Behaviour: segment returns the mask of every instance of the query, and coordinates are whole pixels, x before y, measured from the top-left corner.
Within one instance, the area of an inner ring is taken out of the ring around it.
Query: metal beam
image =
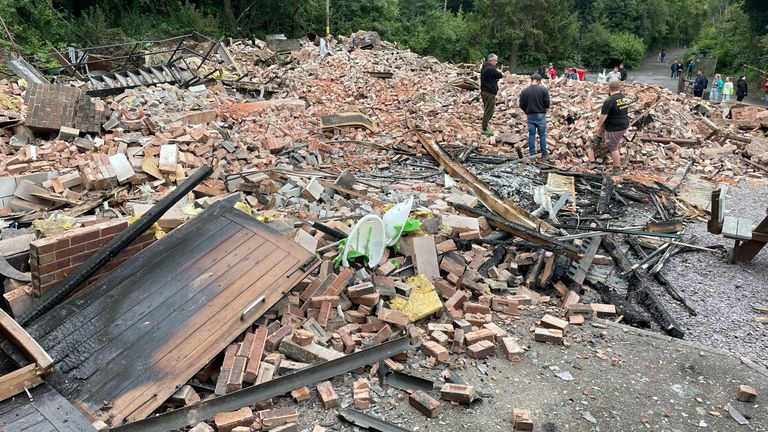
[[[363,350],[331,361],[322,363],[275,379],[262,384],[245,388],[226,395],[211,399],[186,407],[113,428],[111,432],[163,432],[181,428],[207,419],[220,412],[231,411],[288,393],[292,390],[334,377],[364,366],[373,364],[402,352],[417,348],[419,344],[411,344],[409,337],[402,337],[392,341]]]
[[[383,432],[410,432],[410,429],[405,429],[376,417],[371,416],[354,409],[344,409],[339,412],[339,416],[346,421],[363,428],[374,431]]]

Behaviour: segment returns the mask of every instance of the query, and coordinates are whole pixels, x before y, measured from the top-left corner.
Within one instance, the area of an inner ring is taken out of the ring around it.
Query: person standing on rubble
[[[494,132],[488,129],[490,121],[495,111],[496,96],[498,92],[498,81],[504,76],[496,67],[498,60],[497,55],[491,53],[482,67],[480,76],[481,86],[481,99],[483,103],[484,112],[482,122],[482,133],[488,135],[493,135]]]
[[[722,79],[720,74],[715,74],[713,81],[713,86],[710,93],[710,101],[716,101],[721,98],[724,86],[724,82]]]
[[[524,111],[527,116],[528,130],[529,134],[528,139],[528,144],[531,157],[536,154],[535,140],[536,134],[538,131],[541,154],[543,158],[547,158],[549,154],[546,143],[546,113],[551,104],[548,89],[541,84],[541,77],[538,73],[534,73],[531,77],[531,84],[521,92],[519,100],[519,107]]]
[[[703,97],[703,91],[707,88],[709,83],[707,78],[703,75],[702,71],[698,71],[696,75],[697,75],[696,80],[695,78],[693,89],[693,93],[695,97]]]
[[[598,73],[597,78],[597,82],[600,83],[606,83],[607,81],[607,76],[606,71],[604,68],[602,71]]]
[[[547,69],[546,67],[545,75],[548,79],[552,79],[553,80],[557,78],[557,71],[553,65],[553,63],[549,63]]]
[[[621,84],[617,81],[613,81],[609,83],[608,92],[609,96],[604,102],[602,106],[601,113],[597,126],[597,133],[598,139],[602,139],[610,153],[613,165],[613,171],[618,172],[621,170],[620,149],[620,142],[629,126],[628,105],[628,101],[621,92]]]
[[[736,91],[737,101],[741,102],[747,96],[748,92],[748,85],[746,80],[746,76],[742,75],[736,83]]]
[[[620,63],[618,70],[619,70],[620,76],[620,81],[626,81],[628,75],[623,63]]]

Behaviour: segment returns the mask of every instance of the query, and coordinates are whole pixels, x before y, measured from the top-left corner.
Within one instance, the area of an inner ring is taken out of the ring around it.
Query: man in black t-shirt
[[[486,63],[482,66],[480,79],[481,83],[481,99],[483,103],[484,112],[482,122],[481,133],[493,136],[494,132],[488,129],[490,121],[494,113],[496,100],[496,96],[499,90],[498,82],[503,76],[501,72],[497,69],[497,64],[498,60],[496,54],[490,54]]]
[[[628,101],[621,92],[621,84],[618,82],[609,82],[609,96],[604,102],[601,111],[601,116],[597,125],[598,131],[598,136],[601,136],[610,153],[613,164],[613,170],[617,172],[621,170],[621,164],[619,148],[621,140],[629,126],[628,107]]]

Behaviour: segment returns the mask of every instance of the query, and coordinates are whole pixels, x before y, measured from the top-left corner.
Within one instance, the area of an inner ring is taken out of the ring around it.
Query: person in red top
[[[545,73],[548,78],[551,79],[556,79],[557,75],[557,70],[554,68],[553,63],[549,63]]]

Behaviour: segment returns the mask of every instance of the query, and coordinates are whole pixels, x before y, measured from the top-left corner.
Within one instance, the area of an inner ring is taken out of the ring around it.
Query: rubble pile
[[[622,155],[633,169],[629,175],[612,177],[600,171],[602,162],[589,143],[605,93],[602,85],[561,79],[548,83],[552,98],[549,133],[553,158],[545,162],[519,155],[527,153],[525,119],[516,104],[528,77],[505,75],[494,121],[499,133],[487,138],[479,135],[479,92],[470,90],[479,73],[420,56],[360,33],[336,44],[334,55],[321,60],[311,45],[287,54],[276,54],[262,41],[232,41],[228,49],[247,79],[231,83],[232,70],[207,83],[184,88],[169,84],[131,88],[117,95],[91,99],[105,116],[101,133],[85,132],[63,125],[55,131],[16,121],[0,139],[4,229],[43,220],[58,227],[50,237],[32,243],[33,285],[14,282],[5,297],[18,317],[116,234],[104,232],[105,222],[140,216],[202,166],[212,166],[212,174],[159,220],[149,235],[145,233],[120,260],[163,243],[163,236],[218,201],[234,198],[236,208],[270,226],[312,253],[316,269],[241,334],[229,334],[230,346],[180,388],[157,412],[190,406],[374,348],[405,336],[420,344],[420,352],[403,352],[374,363],[343,392],[330,381],[308,382],[290,393],[297,404],[316,396],[324,408],[375,409],[382,387],[416,369],[440,369],[444,378],[440,392],[405,387],[409,405],[430,419],[441,415],[444,403],[471,405],[479,397],[477,389],[454,373],[494,355],[518,363],[539,343],[565,348],[582,340],[570,332],[587,321],[601,329],[598,318],[657,328],[680,338],[683,333],[646,284],[649,277],[661,278],[660,269],[672,253],[695,247],[684,243],[682,218],[703,217],[703,212],[674,195],[686,172],[716,176],[765,176],[760,131],[743,132],[739,123],[724,119],[730,109],[639,83],[624,86],[637,125],[629,131]],[[192,431],[297,431],[298,408],[274,406],[271,399],[238,410],[219,413]],[[51,100],[23,110],[20,96],[32,88],[23,83],[0,85],[2,107],[26,115],[58,102]],[[46,245],[63,243],[72,249],[61,269],[46,269]],[[507,413],[515,430],[532,430],[535,420],[523,406]],[[630,205],[642,206],[651,216],[639,223],[621,219]],[[405,216],[393,224],[387,216],[407,201]],[[386,230],[386,244],[376,244],[375,222]],[[90,238],[82,226],[100,227],[102,237]],[[628,250],[643,261],[633,267]],[[754,160],[741,163],[744,149]],[[634,304],[627,299],[627,288],[635,293]]]

